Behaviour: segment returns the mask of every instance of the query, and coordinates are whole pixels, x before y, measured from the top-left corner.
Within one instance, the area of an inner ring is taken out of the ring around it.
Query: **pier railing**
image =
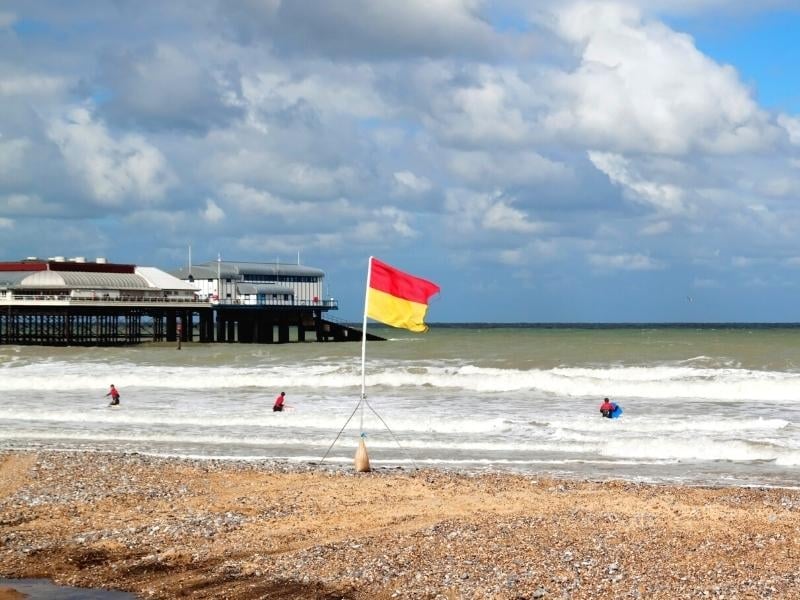
[[[0,296],[0,306],[69,306],[109,304],[113,305],[148,304],[163,304],[199,307],[211,307],[222,306],[226,307],[269,306],[301,307],[334,309],[338,309],[338,303],[335,299],[305,300],[268,299],[260,302],[248,301],[247,302],[231,299],[219,300],[201,300],[195,297],[125,296],[106,296],[99,294],[93,297],[87,296],[53,295],[41,294],[17,294],[10,296]]]

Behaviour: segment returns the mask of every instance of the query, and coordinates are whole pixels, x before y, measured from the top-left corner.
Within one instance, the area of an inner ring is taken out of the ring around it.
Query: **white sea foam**
[[[481,393],[525,391],[563,398],[594,397],[601,393],[618,397],[656,399],[700,399],[720,401],[800,401],[800,373],[741,369],[714,369],[679,366],[532,369],[528,370],[487,368],[467,365],[461,367],[392,365],[375,367],[367,375],[368,388],[416,388],[424,386],[436,389]],[[334,365],[270,365],[263,367],[194,367],[127,365],[113,365],[101,363],[67,363],[55,362],[3,369],[0,391],[96,391],[112,381],[121,389],[226,390],[253,389],[300,389],[353,390],[361,384],[356,365],[350,363]]]
[[[530,361],[534,368],[496,346],[486,361],[471,350],[436,358],[415,340],[413,347],[426,357],[407,360],[383,357],[369,360],[366,383],[371,406],[379,411],[382,421],[369,410],[352,414],[360,393],[360,362],[355,354],[326,347],[324,357],[284,347],[259,350],[228,347],[214,353],[109,352],[105,362],[97,350],[54,351],[51,355],[13,349],[0,356],[0,447],[112,450],[187,456],[318,461],[348,418],[352,418],[334,448],[335,461],[350,462],[362,428],[374,463],[492,467],[548,470],[552,473],[623,473],[627,476],[716,481],[715,477],[730,476],[731,481],[794,481],[800,461],[800,374],[789,369],[757,370],[743,351],[730,357],[713,355],[707,348],[650,366],[612,362],[541,367],[547,360]],[[625,413],[618,421],[599,418],[597,408],[604,395],[624,405]],[[122,392],[122,409],[107,409],[103,396],[112,381]],[[271,413],[272,397],[283,388],[288,392],[293,410]],[[391,354],[397,350],[388,345],[380,347]],[[764,364],[781,365],[774,357]],[[506,362],[518,368],[497,368]]]

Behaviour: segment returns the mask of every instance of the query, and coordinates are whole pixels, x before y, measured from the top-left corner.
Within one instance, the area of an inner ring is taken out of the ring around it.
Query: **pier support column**
[[[226,321],[221,312],[222,311],[217,311],[217,342],[226,342]]]
[[[166,342],[173,342],[177,341],[177,316],[175,311],[171,310],[167,312],[166,318],[167,322],[166,333]]]
[[[210,311],[204,310],[199,310],[199,342],[202,343],[213,341],[213,328],[211,325],[211,316]]]
[[[290,340],[289,329],[289,325],[282,319],[278,326],[278,343],[288,343]]]

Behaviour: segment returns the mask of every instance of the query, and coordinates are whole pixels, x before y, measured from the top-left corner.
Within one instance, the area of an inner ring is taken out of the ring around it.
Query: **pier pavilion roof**
[[[50,288],[79,289],[83,288],[90,289],[142,290],[152,289],[146,280],[138,275],[129,273],[102,273],[59,271],[38,271],[23,278],[11,287],[18,289],[35,289]]]
[[[14,288],[18,286],[20,282],[24,280],[27,276],[33,275],[36,271],[0,271],[0,289],[5,289]]]

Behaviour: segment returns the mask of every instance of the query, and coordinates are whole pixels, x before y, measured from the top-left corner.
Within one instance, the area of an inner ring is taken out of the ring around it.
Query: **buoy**
[[[363,437],[360,440],[355,456],[355,460],[354,460],[356,472],[369,472],[370,470],[369,458]]]

